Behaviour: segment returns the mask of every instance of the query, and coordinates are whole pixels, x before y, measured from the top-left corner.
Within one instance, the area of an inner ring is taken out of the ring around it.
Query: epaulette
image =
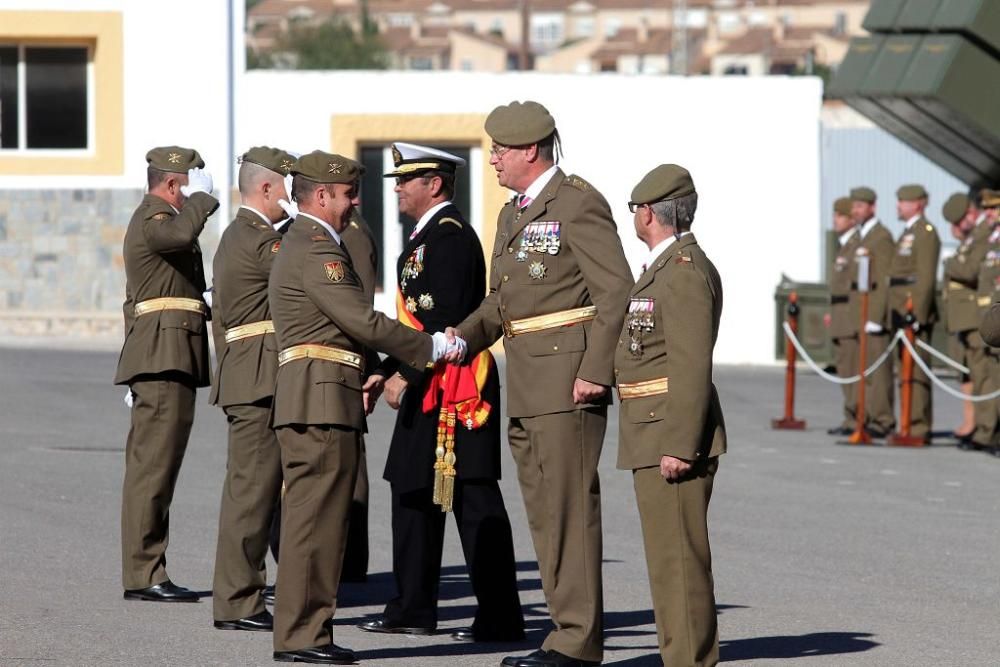
[[[574,175],[568,175],[565,180],[565,184],[585,192],[594,188],[586,181],[578,176]]]
[[[439,225],[442,225],[446,223],[450,223],[456,225],[460,230],[463,226],[461,222],[456,219],[449,217],[444,217],[439,221]]]

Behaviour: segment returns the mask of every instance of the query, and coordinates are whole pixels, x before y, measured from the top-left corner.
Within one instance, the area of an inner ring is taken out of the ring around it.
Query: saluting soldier
[[[1000,214],[1000,191],[986,189],[980,193],[980,202],[984,215],[983,223],[992,230],[987,239],[987,253],[980,270],[977,294],[977,301],[982,319],[979,331],[987,347],[984,365],[990,371],[982,389],[983,394],[992,393],[1000,388],[1000,321],[1000,229],[997,225]],[[993,413],[984,411],[984,420],[992,418],[992,432],[986,421],[983,435],[978,435],[978,423],[976,439],[966,443],[958,443],[961,449],[986,451],[996,456],[1000,455],[1000,399],[984,402]]]
[[[286,492],[283,502],[274,621],[274,660],[346,665],[356,660],[354,653],[333,643],[331,627],[347,535],[349,510],[356,482],[365,417],[381,389],[383,377],[365,375],[366,347],[391,353],[404,364],[420,369],[440,358],[458,360],[462,342],[457,340],[448,357],[444,334],[432,337],[404,326],[373,310],[340,238],[357,200],[361,164],[341,156],[316,150],[298,159],[293,167],[293,198],[300,209],[272,266],[269,284],[269,303],[280,349],[272,418],[280,446]]]
[[[504,658],[504,666],[598,665],[603,655],[602,608],[602,538],[598,464],[607,422],[608,388],[613,382],[613,354],[633,281],[609,207],[603,196],[579,176],[568,176],[556,165],[558,138],[555,121],[543,105],[530,101],[497,107],[489,114],[484,127],[493,141],[490,156],[500,184],[518,193],[500,212],[493,249],[489,294],[478,309],[458,326],[472,353],[484,350],[503,334],[507,361],[508,437],[517,467],[545,596],[555,626],[539,649],[527,656]]]
[[[857,226],[860,245],[856,248],[850,299],[850,318],[860,322],[861,312],[861,298],[858,289],[858,260],[862,257],[869,257],[869,294],[868,317],[863,327],[867,346],[866,364],[869,366],[888,349],[890,337],[885,323],[888,311],[888,277],[894,250],[894,242],[891,234],[876,216],[876,193],[870,188],[861,186],[851,190],[852,214]],[[894,429],[895,423],[893,398],[894,394],[893,374],[891,364],[886,362],[864,379],[866,384],[865,427],[869,434],[875,437],[884,437]]]
[[[636,235],[650,248],[645,269],[630,292],[627,312],[614,357],[616,378],[620,401],[618,469],[631,470],[641,523],[660,652],[664,665],[716,665],[720,657],[707,514],[719,461],[728,444],[719,396],[713,381],[713,351],[724,301],[720,276],[690,231],[699,199],[689,171],[677,165],[663,164],[650,171],[633,189],[629,209],[633,211]]]
[[[839,246],[834,260],[830,277],[831,306],[830,313],[830,334],[834,348],[834,361],[839,377],[849,377],[858,373],[858,337],[861,325],[857,317],[853,317],[850,305],[851,284],[854,277],[852,266],[856,251],[860,244],[860,234],[851,215],[851,198],[842,197],[835,200],[833,214],[834,230],[838,235]],[[830,435],[850,435],[856,428],[857,384],[841,384],[844,400],[842,425],[827,430]]]
[[[196,389],[209,385],[209,356],[206,320],[209,312],[203,296],[206,287],[202,254],[197,240],[209,216],[218,208],[218,201],[211,196],[212,180],[197,150],[170,146],[151,149],[146,155],[148,191],[131,218],[124,238],[123,255],[126,273],[125,336],[114,383],[129,386],[132,398],[131,425],[127,441],[121,517],[122,543],[122,579],[125,598],[169,602],[198,602],[198,593],[173,584],[167,575],[165,554],[169,535],[169,509],[194,418]]]
[[[950,223],[953,234],[960,242],[956,252],[943,263],[945,284],[942,294],[946,327],[949,337],[949,353],[952,358],[969,368],[968,376],[962,378],[962,391],[975,395],[981,393],[983,382],[988,374],[988,367],[984,367],[985,346],[978,333],[979,313],[976,298],[979,268],[987,250],[989,230],[977,220],[978,212],[964,193],[955,193],[947,200],[942,209],[943,217]],[[968,440],[974,437],[977,422],[975,414],[984,410],[980,404],[965,401],[963,407],[964,422],[953,434],[960,440]]]
[[[434,371],[418,371],[389,358],[383,366],[387,401],[398,413],[384,473],[392,492],[393,571],[397,592],[380,617],[360,624],[362,630],[387,633],[430,634],[436,629],[439,584],[444,535],[448,492],[453,496],[451,502],[478,607],[472,627],[452,634],[463,641],[516,641],[524,638],[524,621],[517,589],[514,550],[510,523],[497,480],[500,476],[500,385],[495,361],[487,349],[463,365],[442,367]],[[486,274],[482,248],[477,236],[453,202],[456,170],[466,162],[453,154],[425,146],[396,142],[393,147],[395,169],[384,176],[395,179],[400,211],[418,221],[398,260],[397,320],[420,331],[435,332],[457,323],[476,310],[486,292]],[[455,471],[450,492],[442,489],[448,465]],[[465,390],[460,396],[451,392],[451,381]]]
[[[266,557],[268,532],[282,480],[279,444],[269,422],[277,367],[277,347],[268,302],[268,280],[273,262],[280,248],[281,236],[273,226],[285,217],[281,202],[290,200],[284,180],[296,158],[277,147],[258,146],[241,155],[238,182],[242,202],[232,223],[223,232],[214,259],[213,328],[225,333],[216,339],[218,367],[210,402],[223,408],[229,425],[229,441],[225,483],[222,495],[213,589],[214,625],[220,629],[260,631],[272,629],[272,615],[265,609]]]
[[[890,269],[889,286],[889,314],[885,323],[895,331],[906,327],[907,302],[911,297],[916,328],[916,338],[929,344],[935,323],[938,317],[935,299],[936,293],[936,272],[939,261],[941,243],[936,230],[923,215],[929,198],[922,185],[904,185],[897,190],[897,210],[899,219],[905,223],[905,228],[897,242]],[[932,415],[932,390],[930,378],[914,363],[911,399],[911,435],[929,442],[931,437]],[[921,359],[929,366],[930,354],[919,346],[917,350]]]

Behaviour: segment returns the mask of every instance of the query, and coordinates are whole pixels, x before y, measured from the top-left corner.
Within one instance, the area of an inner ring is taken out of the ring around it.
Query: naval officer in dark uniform
[[[479,603],[472,627],[454,632],[455,639],[466,641],[516,641],[524,638],[524,622],[517,591],[511,527],[497,481],[500,477],[500,388],[495,361],[487,350],[461,365],[420,371],[389,358],[383,366],[388,403],[399,410],[384,473],[392,492],[393,569],[398,595],[387,604],[383,615],[358,626],[369,632],[431,634],[436,628],[441,559],[448,504],[453,508],[474,593]],[[397,307],[399,321],[420,331],[438,332],[461,321],[478,307],[486,292],[485,260],[479,238],[452,201],[456,169],[466,161],[450,153],[412,144],[393,144],[395,170],[385,176],[395,179],[400,211],[419,220],[396,264],[399,280]]]

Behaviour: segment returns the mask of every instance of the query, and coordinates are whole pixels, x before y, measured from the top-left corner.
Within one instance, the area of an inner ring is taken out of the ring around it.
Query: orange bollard
[[[785,393],[784,416],[779,419],[772,419],[771,424],[773,429],[788,430],[804,430],[806,426],[805,420],[799,420],[794,417],[794,405],[796,374],[796,351],[790,339],[786,340],[786,370]],[[798,317],[800,310],[797,304],[797,293],[793,291],[789,296],[787,312],[789,326],[795,335],[798,331]]]
[[[922,447],[927,444],[926,439],[917,437],[911,436],[913,378],[914,362],[911,354],[908,348],[904,346],[901,359],[900,394],[901,398],[900,417],[900,430],[888,436],[887,444],[895,446]],[[912,296],[909,296],[906,303],[907,313],[904,319],[905,327],[905,336],[912,346],[915,340],[915,335],[913,327],[915,320],[913,313]]]
[[[859,373],[861,377],[857,394],[858,400],[856,415],[857,419],[855,432],[849,436],[847,442],[852,445],[863,444],[867,445],[873,442],[871,437],[865,429],[865,404],[866,388],[864,374],[867,367],[867,334],[864,327],[868,319],[869,299],[869,293],[866,286],[865,290],[860,292],[861,303],[860,308],[861,319],[859,333]]]

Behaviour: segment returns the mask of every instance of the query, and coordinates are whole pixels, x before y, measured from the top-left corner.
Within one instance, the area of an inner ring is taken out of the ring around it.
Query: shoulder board
[[[568,185],[582,191],[588,191],[592,189],[592,186],[585,180],[575,175],[566,176],[565,183]]]
[[[464,225],[456,219],[449,217],[444,217],[439,221],[439,225],[442,225],[446,223],[450,223],[455,225],[461,229]]]
[[[159,221],[168,219],[172,216],[165,212],[160,212],[152,215],[149,219],[155,220]]]

